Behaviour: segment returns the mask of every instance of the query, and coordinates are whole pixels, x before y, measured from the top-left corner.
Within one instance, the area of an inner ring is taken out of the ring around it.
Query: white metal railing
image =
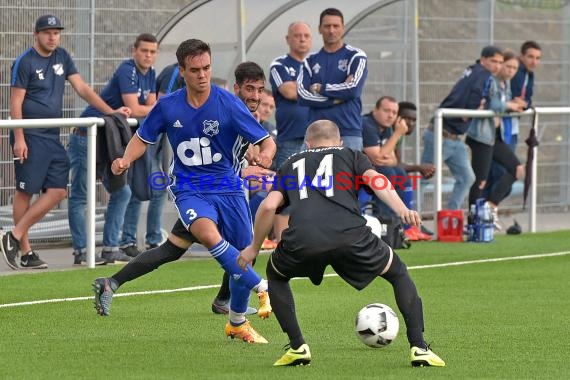
[[[87,127],[87,199],[86,218],[87,238],[87,265],[90,269],[95,267],[95,229],[96,165],[96,143],[97,127],[106,124],[103,118],[56,118],[54,119],[29,119],[7,120],[0,120],[0,129],[29,128],[44,128],[83,127]],[[129,125],[134,126],[139,122],[135,119],[128,119]]]
[[[442,108],[436,110],[434,120],[434,153],[435,151],[434,163],[436,170],[434,178],[434,196],[435,200],[434,219],[437,222],[437,212],[442,209],[442,166],[443,162],[442,147],[442,143],[443,117],[450,117],[485,118],[499,115],[490,110],[474,110],[460,109]],[[537,179],[537,163],[538,159],[537,154],[538,147],[534,147],[534,159],[532,165],[532,179],[530,189],[529,214],[529,226],[530,232],[536,232]],[[533,125],[538,137],[538,121],[540,115],[570,115],[570,107],[536,107],[520,113],[509,113],[508,116],[516,116],[535,115]]]

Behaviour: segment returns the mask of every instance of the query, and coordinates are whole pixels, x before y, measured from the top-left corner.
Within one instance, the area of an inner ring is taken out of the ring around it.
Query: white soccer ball
[[[362,342],[369,347],[378,348],[384,347],[390,344],[397,336],[399,329],[399,321],[397,315],[389,306],[379,303],[373,303],[366,306],[359,311],[356,317],[355,326],[355,333]]]

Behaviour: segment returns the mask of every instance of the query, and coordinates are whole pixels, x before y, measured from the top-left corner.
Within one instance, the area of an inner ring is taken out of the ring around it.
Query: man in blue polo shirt
[[[121,63],[101,93],[102,99],[113,107],[127,106],[132,110],[131,117],[143,119],[148,114],[156,101],[156,74],[153,67],[158,51],[158,43],[154,35],[143,33],[137,37],[132,48],[132,58],[126,60]],[[110,191],[110,197],[105,215],[105,221],[103,235],[103,248],[101,255],[105,263],[128,262],[131,256],[135,256],[138,252],[134,243],[138,221],[140,214],[140,201],[132,196],[130,185],[126,184],[120,188]],[[85,263],[86,242],[85,211],[86,199],[86,132],[81,128],[76,128],[70,136],[69,151],[69,158],[71,162],[71,191],[68,211],[74,251],[75,264]],[[88,105],[80,117],[98,117],[102,115],[100,111]],[[119,250],[120,243],[121,229],[123,229],[123,239],[132,239],[125,246],[129,250]]]
[[[311,29],[307,23],[298,21],[289,25],[286,40],[289,47],[289,53],[275,58],[270,66],[270,82],[276,106],[275,116],[277,132],[276,142],[277,150],[274,162],[274,168],[278,169],[281,165],[290,155],[300,152],[304,145],[304,138],[309,119],[309,108],[298,103],[297,80],[302,70],[302,62],[310,51],[312,43]],[[282,210],[281,214],[276,216],[273,233],[276,240],[280,240],[281,234],[288,224],[288,210]]]
[[[23,254],[19,263],[22,268],[47,269],[47,265],[31,247],[28,238],[28,230],[66,196],[69,165],[66,152],[59,139],[59,128],[26,129],[18,128],[9,134],[15,160],[16,191],[13,202],[14,228],[2,236],[0,245],[5,259],[12,269],[18,269],[17,259],[21,250]],[[43,15],[36,20],[34,35],[34,44],[15,60],[12,66],[10,104],[10,117],[16,119],[61,118],[63,111],[63,96],[66,79],[78,95],[102,113],[110,113],[114,110],[102,100],[81,78],[69,53],[60,46],[62,25],[60,19],[53,15]],[[130,111],[124,107],[116,107],[118,112],[128,115]],[[42,193],[38,200],[31,204],[32,195]]]

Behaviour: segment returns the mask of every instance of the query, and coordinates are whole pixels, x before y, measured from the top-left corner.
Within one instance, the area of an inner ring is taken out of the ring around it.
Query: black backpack
[[[373,202],[368,202],[364,208],[364,212],[370,214],[378,219],[382,226],[382,240],[387,244],[394,249],[409,249],[411,246],[411,242],[406,238],[400,216],[381,214],[379,210]]]
[[[388,216],[382,215],[377,217],[378,219],[383,226],[382,229],[382,240],[394,249],[409,249],[411,246],[411,242],[406,238],[401,220],[398,216]],[[384,235],[384,224],[386,227],[386,232]]]

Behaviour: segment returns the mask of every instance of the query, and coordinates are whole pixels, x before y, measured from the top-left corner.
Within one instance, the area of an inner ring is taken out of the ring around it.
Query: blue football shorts
[[[178,211],[179,217],[187,231],[195,220],[204,217],[210,219],[217,224],[220,233],[224,239],[237,249],[240,250],[248,246],[252,240],[252,221],[250,209],[243,194],[196,194],[178,196],[175,200],[175,205]],[[189,233],[188,236],[179,236],[190,241],[196,240]]]
[[[36,194],[51,188],[66,189],[68,182],[70,166],[69,160],[65,149],[58,138],[45,137],[29,134],[25,134],[25,139],[28,149],[28,158],[22,163],[14,160],[16,188],[19,191],[31,194]]]

